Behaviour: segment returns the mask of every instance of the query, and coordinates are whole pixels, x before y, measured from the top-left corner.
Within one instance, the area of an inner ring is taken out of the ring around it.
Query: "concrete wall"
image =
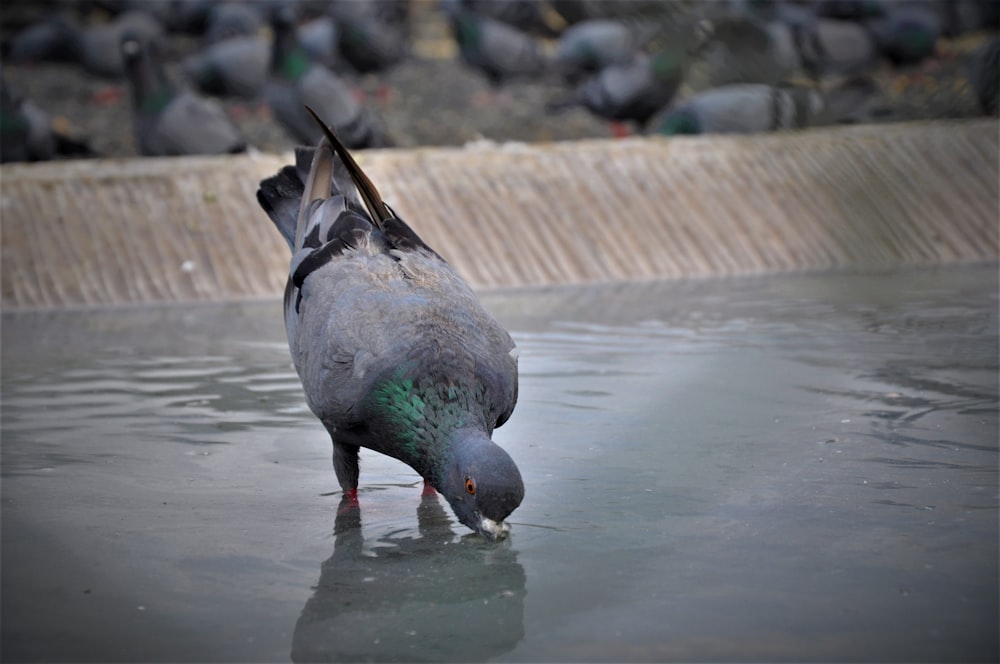
[[[464,148],[364,152],[358,158],[387,201],[477,288],[623,280],[756,274],[772,272],[996,261],[1000,255],[1000,136],[996,119],[964,122],[865,126],[749,137],[644,138],[537,145],[477,145]],[[284,284],[289,251],[254,199],[257,183],[289,161],[290,155],[59,162],[0,167],[0,238],[3,308],[277,296]]]

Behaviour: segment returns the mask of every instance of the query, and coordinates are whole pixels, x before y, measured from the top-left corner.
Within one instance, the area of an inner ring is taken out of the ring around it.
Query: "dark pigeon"
[[[266,97],[275,118],[294,139],[302,144],[315,145],[323,133],[305,110],[305,105],[321,109],[334,126],[343,142],[351,148],[384,147],[391,144],[367,108],[362,105],[353,86],[320,63],[312,61],[296,37],[294,15],[289,7],[284,7],[272,17],[273,39],[270,76],[265,86]]]
[[[674,45],[654,55],[639,52],[627,63],[610,65],[580,85],[568,96],[554,101],[547,106],[549,111],[558,111],[575,106],[582,106],[598,116],[615,123],[634,122],[642,132],[652,117],[669,104],[681,83],[684,71],[685,57],[680,48]]]
[[[247,2],[223,2],[213,6],[210,10],[208,15],[204,38],[205,42],[209,44],[240,36],[256,36],[265,24],[260,8],[253,3]]]
[[[391,0],[376,0],[368,3],[357,0],[342,1],[331,4],[330,15],[338,27],[338,38],[337,45],[340,57],[358,74],[374,74],[386,72],[405,58],[409,51],[408,41],[409,17],[406,4]]]
[[[186,77],[202,92],[213,95],[246,99],[255,99],[261,94],[267,80],[271,55],[271,47],[267,40],[256,36],[236,36],[210,45],[198,52],[184,58],[181,67]]]
[[[86,143],[69,135],[49,113],[30,100],[15,94],[5,80],[0,80],[0,162],[24,162],[41,161],[70,156],[94,156],[93,152]]]
[[[880,52],[889,62],[898,67],[917,65],[935,54],[937,41],[942,33],[942,21],[938,13],[925,3],[899,2],[890,6],[885,15],[869,24]]]
[[[648,23],[632,24],[612,19],[589,19],[575,24],[565,29],[558,39],[555,60],[555,66],[566,79],[572,82],[587,74],[592,74],[609,65],[628,62],[640,48],[644,46],[660,29],[657,25]]]
[[[524,489],[520,472],[511,457],[491,440],[491,433],[511,416],[517,398],[517,366],[515,344],[503,327],[486,311],[463,279],[382,201],[376,189],[330,129],[324,127],[324,137],[315,149],[298,148],[295,166],[286,166],[276,175],[261,182],[256,198],[293,250],[284,302],[286,329],[291,353],[311,411],[324,423],[333,441],[333,463],[340,485],[348,497],[356,497],[359,476],[358,453],[361,446],[397,458],[413,468],[448,501],[460,522],[492,540],[503,535],[508,527],[502,522],[522,501]]]
[[[167,78],[155,43],[146,43],[136,35],[126,34],[122,39],[121,50],[132,98],[133,112],[133,129],[137,152],[147,156],[168,156],[235,153],[245,151],[247,147],[245,139],[217,102],[199,96],[190,91],[175,88]]]
[[[50,61],[60,61],[78,64],[87,72],[102,77],[114,79],[121,78],[124,72],[119,46],[122,38],[126,33],[135,35],[148,42],[158,41],[163,38],[163,28],[154,16],[144,11],[135,10],[122,13],[106,24],[82,27],[65,15],[58,15],[46,21],[30,26],[17,34],[11,41],[9,61],[14,64]]]
[[[1000,37],[995,36],[983,44],[971,54],[969,62],[969,78],[981,109],[985,114],[995,116],[1000,112]]]
[[[544,74],[549,68],[549,61],[538,39],[502,21],[477,13],[458,0],[450,0],[442,5],[449,19],[454,37],[459,47],[460,56],[465,63],[481,72],[494,88],[512,78],[536,78]]]

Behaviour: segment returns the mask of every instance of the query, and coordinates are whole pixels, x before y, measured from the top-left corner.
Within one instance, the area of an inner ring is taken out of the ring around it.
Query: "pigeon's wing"
[[[156,141],[167,155],[236,153],[246,150],[246,142],[241,133],[218,104],[211,100],[200,97],[189,92],[180,93],[161,113],[155,127]]]

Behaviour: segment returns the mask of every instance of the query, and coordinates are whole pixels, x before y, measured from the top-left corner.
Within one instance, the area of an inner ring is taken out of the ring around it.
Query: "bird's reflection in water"
[[[436,495],[424,495],[417,511],[419,532],[382,536],[374,545],[365,548],[358,505],[342,500],[335,523],[333,554],[322,564],[320,578],[295,625],[291,655],[292,661],[481,661],[509,651],[524,637],[525,573],[509,540],[493,545],[472,534],[460,538],[451,530],[451,522]]]

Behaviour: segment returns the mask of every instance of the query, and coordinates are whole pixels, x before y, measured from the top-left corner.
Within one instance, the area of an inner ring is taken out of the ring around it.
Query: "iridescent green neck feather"
[[[370,397],[367,410],[394,442],[392,451],[382,450],[395,456],[412,467],[433,484],[443,478],[447,465],[452,458],[452,433],[457,429],[471,427],[486,429],[483,391],[444,379],[436,381],[424,378],[416,380],[407,376],[405,369],[399,369],[390,377],[377,384]]]

